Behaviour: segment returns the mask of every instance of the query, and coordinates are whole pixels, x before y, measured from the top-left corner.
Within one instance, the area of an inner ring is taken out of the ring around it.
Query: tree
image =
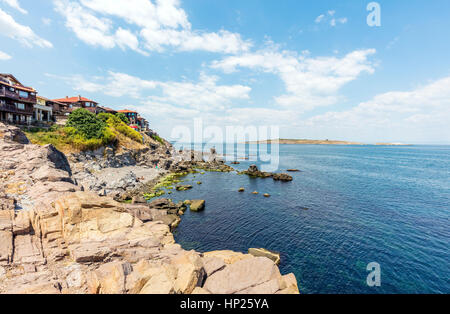
[[[98,139],[102,138],[104,129],[106,128],[106,123],[101,120],[94,114],[85,109],[81,108],[77,109],[70,114],[66,127],[74,128],[77,132],[81,133],[86,139]]]
[[[117,113],[117,117],[119,117],[124,123],[128,125],[129,123],[130,125],[130,122],[126,115],[123,113]]]

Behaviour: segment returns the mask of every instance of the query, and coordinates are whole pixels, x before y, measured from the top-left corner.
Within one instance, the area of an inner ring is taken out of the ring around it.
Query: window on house
[[[23,98],[28,98],[29,96],[28,92],[20,91],[19,92],[19,96]]]
[[[16,103],[16,108],[20,110],[25,110],[25,105],[21,103]]]

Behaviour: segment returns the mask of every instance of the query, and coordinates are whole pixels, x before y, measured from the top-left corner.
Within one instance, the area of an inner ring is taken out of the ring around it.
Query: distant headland
[[[279,140],[274,140],[252,141],[247,142],[244,144],[273,144],[296,145],[371,145],[373,144],[368,144],[357,142],[344,141],[332,140],[321,140],[299,139],[277,139]],[[394,143],[377,143],[374,145],[381,146],[407,146],[410,144]]]

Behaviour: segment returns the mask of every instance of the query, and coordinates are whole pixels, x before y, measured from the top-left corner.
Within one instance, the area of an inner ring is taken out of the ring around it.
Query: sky
[[[41,96],[53,98],[82,95],[114,109],[135,109],[148,119],[152,128],[168,139],[172,138],[174,127],[182,125],[193,129],[195,119],[202,119],[203,125],[222,128],[229,126],[279,126],[280,138],[300,138],[345,140],[369,143],[394,142],[421,144],[450,144],[450,1],[390,0],[377,1],[380,11],[367,11],[370,1],[358,0],[332,1],[264,0],[0,0],[0,72],[13,74],[25,85],[34,87]],[[368,24],[368,15],[378,13],[380,25]]]

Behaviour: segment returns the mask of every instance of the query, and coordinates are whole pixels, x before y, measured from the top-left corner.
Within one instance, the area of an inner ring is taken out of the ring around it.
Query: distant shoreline
[[[363,146],[367,145],[380,146],[411,146],[411,144],[395,143],[382,143],[370,144],[355,142],[346,141],[328,140],[320,140],[298,139],[281,139],[279,140],[275,140],[253,141],[245,142],[245,144],[270,144],[293,145],[346,145]]]

